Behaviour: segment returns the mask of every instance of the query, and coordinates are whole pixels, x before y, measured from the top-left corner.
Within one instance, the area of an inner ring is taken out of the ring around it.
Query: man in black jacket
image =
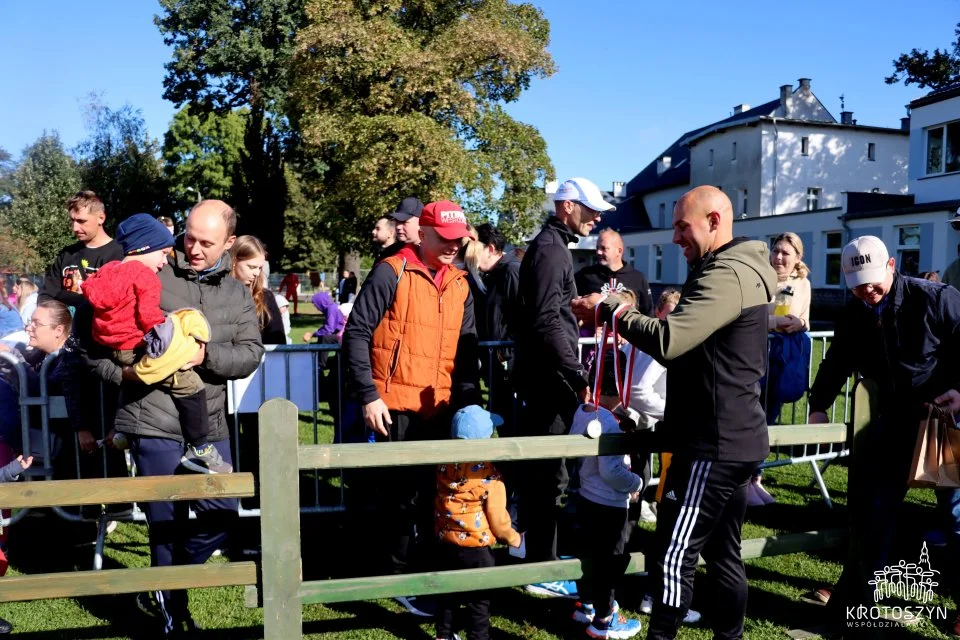
[[[226,462],[232,464],[228,422],[225,413],[227,380],[246,377],[256,369],[264,353],[254,303],[248,288],[230,275],[231,261],[228,250],[235,239],[236,214],[225,202],[208,199],[196,205],[187,218],[185,231],[159,275],[162,285],[160,308],[166,312],[188,307],[201,310],[211,326],[211,340],[202,346],[191,363],[205,383],[210,426],[209,439]],[[98,360],[96,370],[100,378],[118,384],[124,380],[115,430],[127,434],[139,476],[175,475],[185,448],[178,412],[168,391],[140,383],[130,367],[118,367],[111,359]],[[225,547],[228,531],[237,515],[237,499],[226,498],[196,501],[191,505],[198,516],[195,524],[189,520],[188,502],[153,502],[143,505],[148,521],[152,567],[204,563],[215,550]],[[187,591],[156,592],[156,601],[137,600],[142,609],[159,616],[164,635],[175,636],[194,627],[188,608]]]
[[[506,237],[495,227],[487,223],[479,225],[476,229],[478,240],[482,247],[478,259],[478,274],[471,273],[468,279],[473,297],[477,332],[479,341],[513,341],[515,337],[515,316],[519,298],[519,281],[520,261],[512,251],[505,254]],[[513,368],[513,350],[509,348],[496,348],[481,354],[481,368],[490,383],[493,412],[501,416],[505,422],[497,429],[499,435],[514,435],[515,393],[510,374]]]
[[[834,598],[826,588],[813,593],[820,601],[828,600],[842,623],[851,621],[845,615],[848,606],[861,604],[872,605],[872,589],[868,581],[887,564],[898,510],[904,497],[923,404],[932,403],[947,407],[955,414],[960,412],[960,307],[960,293],[951,286],[898,274],[883,242],[874,236],[863,236],[850,242],[840,255],[846,282],[853,294],[837,324],[831,346],[819,369],[809,397],[810,423],[828,423],[827,411],[850,375],[855,371],[879,385],[879,415],[854,456],[882,462],[882,468],[865,479],[850,475],[849,490],[854,539],[858,540],[859,563],[846,567]],[[960,595],[960,489],[938,489],[935,494],[950,532],[948,539],[952,556],[952,568],[944,571],[956,600]],[[953,623],[953,635],[960,635],[960,616]]]
[[[604,212],[615,209],[604,201],[597,186],[585,178],[575,178],[562,183],[555,196],[555,214],[549,217],[525,254],[519,272],[519,313],[517,318],[514,378],[523,409],[519,435],[559,435],[568,433],[575,410],[587,397],[587,385],[578,354],[579,328],[570,305],[576,294],[572,259],[568,246],[580,236],[588,236]],[[525,462],[520,518],[527,533],[527,558],[533,562],[557,559],[557,519],[562,496],[567,486],[568,474],[565,459]],[[576,590],[572,583],[552,583],[558,588],[541,588],[531,584],[531,590],[548,595],[571,595]]]
[[[645,315],[653,316],[653,307],[649,285],[644,274],[623,261],[624,246],[622,238],[619,233],[611,229],[605,229],[600,232],[596,252],[599,263],[581,269],[575,276],[578,296],[584,296],[594,293],[610,293],[631,290],[637,295],[637,309]]]
[[[701,551],[706,562],[714,608],[710,620],[716,639],[742,638],[748,586],[739,548],[750,477],[769,452],[766,417],[759,401],[759,382],[766,368],[768,303],[775,290],[777,278],[765,243],[732,237],[733,209],[728,197],[712,185],[692,189],[679,199],[673,217],[674,243],[680,245],[690,268],[677,308],[663,320],[647,317],[622,302],[615,294],[604,299],[597,293],[574,304],[588,318],[600,304],[600,321],[609,322],[616,314],[624,338],[668,367],[664,447],[674,455],[667,471],[652,549],[648,555],[654,606],[647,637],[651,640],[674,638],[692,600],[694,576]]]

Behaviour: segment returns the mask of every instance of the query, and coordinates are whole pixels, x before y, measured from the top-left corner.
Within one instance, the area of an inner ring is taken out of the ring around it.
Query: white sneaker
[[[657,516],[654,504],[641,500],[639,520],[642,522],[651,523],[657,523]]]

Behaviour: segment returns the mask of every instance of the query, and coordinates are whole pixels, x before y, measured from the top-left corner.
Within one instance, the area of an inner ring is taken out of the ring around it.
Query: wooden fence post
[[[259,484],[262,558],[261,563],[261,590],[264,613],[264,640],[288,640],[302,637],[302,608],[298,593],[302,580],[299,507],[298,408],[287,399],[277,398],[266,401],[259,410],[260,475]]]

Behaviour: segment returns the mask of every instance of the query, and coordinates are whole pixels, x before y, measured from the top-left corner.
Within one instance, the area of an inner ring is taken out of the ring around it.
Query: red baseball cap
[[[425,205],[420,216],[420,227],[433,227],[441,237],[447,240],[461,239],[469,236],[466,216],[458,205],[450,201],[437,201]]]

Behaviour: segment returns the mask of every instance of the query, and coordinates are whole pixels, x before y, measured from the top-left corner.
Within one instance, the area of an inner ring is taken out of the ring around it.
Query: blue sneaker
[[[628,619],[618,613],[616,613],[604,619],[595,619],[591,625],[587,627],[586,632],[591,638],[604,639],[625,639],[634,637],[641,632],[642,627],[640,621],[632,619]]]
[[[575,581],[556,581],[526,585],[525,590],[530,593],[551,597],[557,597],[575,599],[579,597]]]
[[[574,611],[572,615],[572,619],[577,622],[584,624],[588,624],[594,621],[595,615],[595,609],[594,604],[577,602]],[[619,610],[619,604],[614,600],[613,607],[613,613],[617,613]]]

